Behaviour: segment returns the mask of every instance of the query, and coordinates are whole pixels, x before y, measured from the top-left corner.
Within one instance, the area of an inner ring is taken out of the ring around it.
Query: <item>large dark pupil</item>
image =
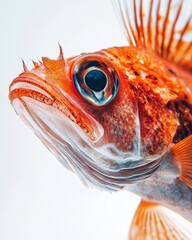
[[[107,81],[105,74],[102,71],[98,70],[92,70],[88,72],[85,77],[85,81],[87,85],[92,91],[99,92],[101,91],[105,88]]]

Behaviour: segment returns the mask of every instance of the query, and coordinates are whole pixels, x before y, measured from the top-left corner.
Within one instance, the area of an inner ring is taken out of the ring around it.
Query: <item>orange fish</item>
[[[192,218],[192,9],[191,2],[186,0],[181,1],[171,0],[153,0],[149,1],[143,0],[113,1],[120,20],[123,24],[128,41],[128,46],[111,48],[66,59],[64,58],[61,47],[58,59],[54,60],[44,57],[40,63],[34,62],[34,68],[29,71],[23,62],[24,71],[11,83],[9,98],[18,115],[33,129],[35,133],[48,148],[65,167],[79,175],[82,181],[87,184],[111,191],[123,189],[133,192],[141,196],[142,200],[135,214],[130,230],[129,239],[133,240],[162,239],[171,239],[186,240],[192,239],[192,230],[191,226]]]

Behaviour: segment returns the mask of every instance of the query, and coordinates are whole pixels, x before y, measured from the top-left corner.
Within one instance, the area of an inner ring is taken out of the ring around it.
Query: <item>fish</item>
[[[23,72],[10,83],[9,98],[14,109],[19,116],[34,132],[43,143],[67,169],[76,173],[84,184],[103,190],[110,191],[126,190],[134,193],[142,198],[134,216],[130,229],[129,240],[168,239],[188,240],[192,239],[192,107],[192,10],[190,1],[181,0],[114,0],[113,5],[127,40],[127,46],[112,47],[89,53],[85,53],[65,59],[61,46],[59,45],[60,52],[58,58],[54,60],[44,56],[40,62],[33,62],[34,66],[30,71],[23,61]]]

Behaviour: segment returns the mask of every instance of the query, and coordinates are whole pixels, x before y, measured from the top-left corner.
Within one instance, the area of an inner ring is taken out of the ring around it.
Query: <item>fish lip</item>
[[[56,108],[62,112],[67,117],[73,122],[77,124],[89,138],[91,142],[95,143],[99,141],[102,137],[104,135],[104,131],[101,125],[94,119],[80,108],[77,101],[73,101],[71,96],[58,86],[55,86],[41,77],[33,73],[29,72],[22,72],[18,77],[14,79],[9,88],[9,98],[11,103],[14,107],[13,103],[16,98],[21,99],[24,97],[29,97],[48,105],[52,105],[52,107]]]

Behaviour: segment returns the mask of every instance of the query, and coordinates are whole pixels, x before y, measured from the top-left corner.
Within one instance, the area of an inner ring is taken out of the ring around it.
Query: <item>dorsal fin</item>
[[[184,67],[190,71],[192,71],[192,5],[190,0],[120,0],[113,0],[114,4],[126,33],[126,36],[130,45],[137,46],[142,46],[151,49],[164,58],[169,60]]]

